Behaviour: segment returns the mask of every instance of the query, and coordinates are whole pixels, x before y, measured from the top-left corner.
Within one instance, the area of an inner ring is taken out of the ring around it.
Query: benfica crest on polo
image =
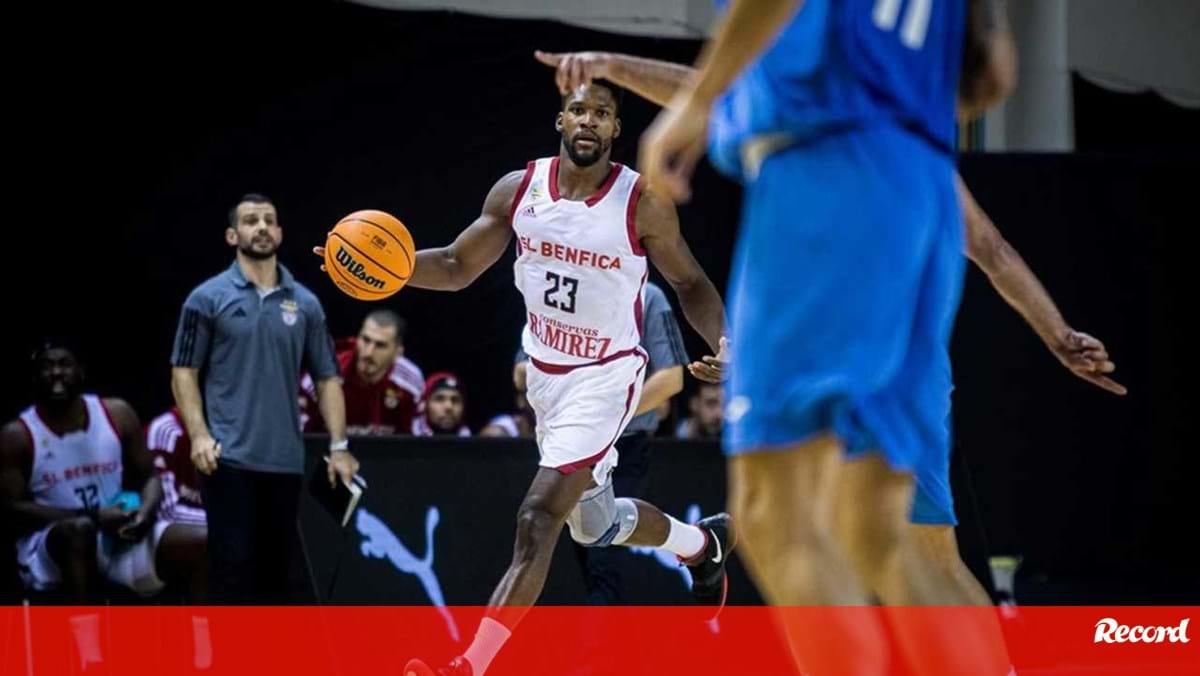
[[[280,303],[281,317],[285,325],[290,326],[295,325],[298,318],[298,314],[299,310],[298,305],[293,299],[285,299]]]

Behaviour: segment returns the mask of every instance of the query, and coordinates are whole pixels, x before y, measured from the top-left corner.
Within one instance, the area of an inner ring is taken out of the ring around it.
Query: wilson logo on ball
[[[350,274],[365,284],[381,289],[385,287],[385,280],[369,275],[365,271],[365,267],[362,263],[357,261],[345,248],[339,248],[336,252],[335,257],[336,261]]]
[[[358,300],[377,301],[391,296],[401,289],[412,275],[415,265],[415,248],[411,235],[402,223],[392,215],[378,210],[359,210],[341,219],[327,235],[325,247],[325,269],[339,290]]]

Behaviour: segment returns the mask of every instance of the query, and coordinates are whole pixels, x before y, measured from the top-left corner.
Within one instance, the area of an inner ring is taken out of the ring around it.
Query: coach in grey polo
[[[268,293],[261,292],[236,263],[198,286],[185,302],[171,365],[204,369],[204,413],[212,437],[221,443],[220,462],[251,470],[299,474],[303,471],[304,449],[295,390],[288,390],[289,383],[298,383],[306,363],[316,381],[339,375],[320,303],[308,289],[298,283],[284,265],[278,265],[278,285]]]
[[[202,475],[201,489],[208,520],[211,602],[241,604],[286,603],[288,563],[304,472],[304,449],[296,394],[302,371],[307,370],[316,382],[318,406],[331,434],[329,481],[340,475],[349,481],[359,465],[348,450],[345,433],[345,407],[333,347],[319,300],[275,258],[282,234],[273,203],[263,195],[246,195],[231,212],[224,239],[238,252],[232,266],[194,288],[183,305],[172,355],[172,391],[191,441],[192,460]]]

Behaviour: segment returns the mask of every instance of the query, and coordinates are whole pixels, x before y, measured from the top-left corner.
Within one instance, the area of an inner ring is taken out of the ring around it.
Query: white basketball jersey
[[[640,191],[638,172],[616,163],[601,188],[584,202],[561,199],[557,189],[558,157],[531,161],[512,205],[512,223],[517,239],[518,253],[514,266],[515,284],[524,296],[528,320],[522,336],[523,350],[533,359],[546,365],[570,367],[608,360],[636,350],[640,341],[643,292],[648,270],[645,255],[637,238],[635,218]]]
[[[34,457],[29,486],[33,503],[67,509],[91,509],[103,507],[121,490],[122,474],[122,447],[119,435],[104,406],[96,395],[83,394],[87,414],[87,425],[85,429],[59,436],[46,426],[32,406],[21,413],[20,417],[32,438]]]

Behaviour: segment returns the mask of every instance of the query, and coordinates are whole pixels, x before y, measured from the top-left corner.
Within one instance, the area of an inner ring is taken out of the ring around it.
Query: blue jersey
[[[907,129],[941,151],[952,153],[955,145],[955,106],[966,20],[966,0],[807,0],[771,47],[746,69],[714,106],[710,126],[710,155],[720,171],[742,179],[741,152],[744,142],[763,135],[785,134],[799,142],[843,130],[890,123]]]

